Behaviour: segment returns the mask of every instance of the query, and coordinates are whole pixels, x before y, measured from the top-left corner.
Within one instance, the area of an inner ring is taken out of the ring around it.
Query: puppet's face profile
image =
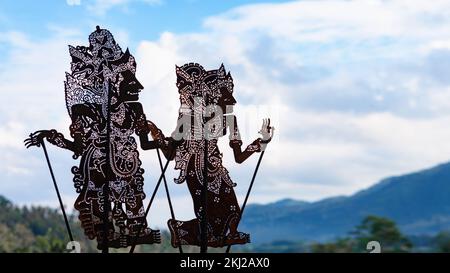
[[[220,94],[221,94],[217,102],[217,104],[222,110],[223,114],[229,114],[233,112],[233,107],[236,103],[236,101],[234,97],[231,92],[228,91],[226,87],[221,87],[220,90]]]
[[[128,70],[124,70],[126,71],[121,72],[121,78],[123,78],[119,85],[118,96],[119,94],[119,99],[122,101],[137,101],[139,98],[139,92],[144,88],[141,84],[137,79],[135,75],[132,71]]]

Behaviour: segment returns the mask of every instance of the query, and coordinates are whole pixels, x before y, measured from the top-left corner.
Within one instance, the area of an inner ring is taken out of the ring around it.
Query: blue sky
[[[420,0],[257,1],[61,0],[57,1],[3,1],[0,5],[0,91],[4,102],[0,111],[0,193],[20,204],[57,204],[42,152],[38,149],[26,150],[21,142],[29,133],[38,129],[54,128],[68,135],[69,118],[65,108],[63,81],[70,64],[67,45],[86,45],[88,36],[99,25],[112,31],[122,48],[128,47],[137,60],[137,75],[145,88],[140,98],[148,117],[166,133],[174,129],[178,108],[178,97],[175,85],[174,65],[197,61],[209,69],[217,68],[223,61],[234,77],[238,119],[246,144],[256,138],[262,117],[271,116],[275,124],[277,134],[266,155],[250,202],[266,203],[285,198],[315,200],[336,195],[348,195],[371,185],[383,178],[429,167],[450,160],[450,114],[450,2],[437,0],[430,4]],[[75,196],[70,169],[76,163],[68,152],[49,147],[64,198],[70,208]],[[237,186],[238,197],[242,200],[257,159],[253,158],[241,165],[235,164],[225,138],[221,144],[225,164]],[[192,217],[191,201],[185,185],[170,184],[179,218]],[[146,191],[151,192],[159,172],[155,154],[151,151],[141,153],[146,175]],[[163,226],[168,214],[166,202],[160,194],[151,216],[156,225]],[[171,170],[168,174],[169,181],[178,174]]]
[[[179,33],[193,31],[200,29],[205,17],[223,12],[236,6],[246,4],[270,2],[268,1],[240,1],[235,0],[223,1],[188,0],[171,1],[145,0],[128,0],[104,1],[90,0],[70,1],[59,0],[43,1],[21,0],[19,1],[3,1],[1,5],[0,20],[1,20],[0,31],[6,31],[13,29],[27,33],[33,38],[42,39],[51,37],[52,32],[48,29],[54,27],[83,29],[90,31],[93,24],[106,25],[111,29],[125,29],[130,37],[131,46],[136,42],[142,39],[157,39],[162,32],[167,31]]]

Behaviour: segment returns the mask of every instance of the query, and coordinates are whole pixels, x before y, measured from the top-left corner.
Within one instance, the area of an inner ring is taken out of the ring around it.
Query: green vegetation
[[[67,243],[69,241],[62,215],[55,209],[44,207],[19,207],[14,205],[4,197],[0,196],[0,252],[65,252]],[[71,216],[69,220],[71,224],[72,231],[75,238],[85,238],[81,229],[75,217]],[[79,240],[87,251],[94,251],[95,245],[87,239]]]
[[[311,245],[311,251],[320,253],[361,252],[369,252],[366,248],[368,243],[371,241],[376,241],[380,243],[382,252],[410,252],[412,249],[412,243],[403,235],[401,233],[394,222],[386,218],[374,216],[368,216],[363,220],[361,224],[356,227],[354,231],[351,232],[349,237],[339,239],[335,242],[322,244],[318,243]]]
[[[402,234],[393,221],[386,218],[374,216],[368,216],[344,238],[338,238],[335,242],[317,243],[279,241],[268,244],[240,246],[233,247],[233,252],[304,252],[327,253],[356,252],[369,252],[366,248],[368,241],[380,241],[382,252],[450,252],[450,232],[442,232],[434,236],[412,236],[408,238]],[[0,252],[68,252],[66,246],[69,241],[63,218],[58,210],[45,207],[17,207],[4,197],[0,196]],[[88,240],[85,236],[76,217],[70,216],[70,223],[75,240],[80,242],[82,252],[97,252],[95,241]],[[136,247],[136,252],[179,252],[174,248],[170,245],[170,234],[166,231],[162,231],[162,244],[140,246]],[[184,252],[198,252],[199,248],[183,246]],[[111,248],[111,252],[127,252],[127,249],[116,250]],[[211,249],[210,252],[224,252],[224,249]]]
[[[14,205],[8,200],[0,195],[0,252],[16,252],[53,253],[70,252],[65,248],[69,241],[63,217],[57,209],[42,207],[19,207]],[[70,226],[75,240],[79,242],[81,247],[81,252],[99,252],[96,248],[96,242],[86,238],[77,218],[73,215],[69,217]],[[162,231],[162,244],[137,246],[134,252],[163,252],[167,253],[171,252],[175,253],[179,250],[170,246],[170,234],[166,231]],[[199,252],[198,247],[191,247],[183,246],[184,252]],[[111,249],[110,252],[128,252],[128,249]],[[224,248],[210,251],[211,252],[225,252]]]
[[[241,251],[248,252],[271,253],[275,252],[280,253],[298,253],[302,252],[323,253],[366,253],[371,251],[367,249],[367,244],[371,241],[376,241],[380,243],[382,253],[388,253],[423,252],[450,252],[450,232],[445,231],[433,236],[426,235],[418,236],[411,236],[407,237],[403,235],[392,220],[382,217],[372,216],[368,216],[345,237],[339,238],[331,242],[314,243],[302,241],[277,241],[270,243],[257,245],[251,244],[242,248],[236,247]]]

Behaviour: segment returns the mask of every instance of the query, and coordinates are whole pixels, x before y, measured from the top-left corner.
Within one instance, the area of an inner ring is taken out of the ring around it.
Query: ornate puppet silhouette
[[[201,245],[201,220],[203,216],[203,202],[206,201],[207,207],[206,219],[207,225],[207,246],[214,247],[222,247],[226,245],[243,244],[250,242],[249,234],[238,232],[237,228],[240,218],[240,209],[233,189],[236,185],[231,179],[226,168],[222,164],[222,155],[217,146],[218,139],[226,134],[227,127],[230,131],[230,145],[234,152],[234,156],[237,163],[242,163],[255,152],[260,152],[271,139],[272,135],[269,122],[265,120],[261,131],[263,138],[258,138],[243,151],[241,150],[242,143],[236,123],[236,118],[232,113],[232,107],[236,102],[233,96],[233,80],[230,73],[227,74],[223,65],[217,70],[206,71],[199,64],[191,63],[176,68],[177,82],[181,104],[177,128],[170,138],[163,151],[168,159],[174,159],[176,163],[175,168],[180,170],[179,177],[174,180],[179,184],[186,181],[193,201],[196,218],[189,221],[170,219],[168,225],[171,232],[171,243],[174,248],[180,245]],[[206,199],[202,200],[203,178],[207,172],[207,192]],[[203,114],[207,108],[212,106],[214,113],[209,117]],[[203,131],[208,135],[209,140],[204,142]],[[206,170],[205,169],[205,142],[207,151]],[[158,140],[164,139],[164,136],[159,135]],[[173,149],[177,150],[173,157]]]
[[[154,124],[148,121],[138,100],[139,93],[143,87],[135,77],[136,63],[134,58],[127,49],[124,54],[109,31],[98,27],[89,37],[89,47],[79,46],[75,47],[69,46],[69,51],[72,58],[71,73],[66,73],[65,89],[67,109],[71,118],[70,133],[74,141],[69,140],[55,130],[43,130],[35,132],[25,141],[27,146],[39,146],[44,139],[57,146],[74,152],[73,159],[81,157],[79,167],[72,167],[74,187],[79,194],[74,206],[79,212],[79,218],[85,233],[89,239],[97,239],[99,249],[106,247],[126,247],[134,243],[141,244],[160,243],[159,231],[148,228],[144,213],[143,200],[145,196],[143,189],[143,172],[135,139],[132,134],[139,135],[141,148],[145,150],[157,148],[157,143],[148,139],[148,133],[156,134],[158,130]],[[139,237],[134,241],[139,230]],[[109,197],[106,202],[105,194]],[[106,245],[103,239],[107,239]]]

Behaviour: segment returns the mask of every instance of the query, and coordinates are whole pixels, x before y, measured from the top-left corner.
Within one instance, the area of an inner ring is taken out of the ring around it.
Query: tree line
[[[434,236],[405,236],[398,228],[395,222],[387,218],[376,216],[368,216],[347,235],[330,242],[321,243],[281,241],[262,245],[250,245],[236,248],[237,251],[248,252],[303,252],[328,253],[368,252],[368,243],[374,241],[379,243],[381,252],[450,252],[450,231],[443,231]],[[15,252],[54,253],[69,252],[66,247],[69,240],[62,216],[57,209],[42,206],[22,207],[17,206],[0,194],[0,252]],[[76,216],[70,214],[69,219],[74,238],[80,242],[82,252],[97,252],[95,242],[87,239],[84,235]],[[175,252],[179,251],[170,246],[170,236],[167,231],[162,231],[162,244],[138,246],[135,252]],[[198,252],[197,247],[184,247],[185,252]],[[127,252],[127,248],[119,250],[112,250],[112,252]],[[211,252],[223,252],[220,248]]]

